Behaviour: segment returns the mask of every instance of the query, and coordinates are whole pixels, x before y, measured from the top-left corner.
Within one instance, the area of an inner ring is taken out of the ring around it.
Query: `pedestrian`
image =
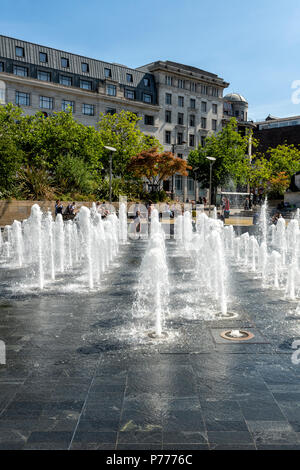
[[[63,205],[62,205],[60,200],[57,200],[55,206],[55,216],[57,216],[59,214],[63,214]]]
[[[136,232],[139,236],[137,237],[140,238],[141,229],[141,225],[140,210],[136,211],[136,214],[134,218],[134,224],[135,234]]]
[[[229,200],[226,196],[224,202],[224,219],[227,218],[229,218],[230,210],[230,205]]]
[[[244,206],[244,210],[247,210],[245,211],[249,210],[250,206],[249,208],[249,200],[248,195],[245,199]]]

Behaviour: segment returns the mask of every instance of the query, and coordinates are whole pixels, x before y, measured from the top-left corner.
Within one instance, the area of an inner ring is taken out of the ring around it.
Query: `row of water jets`
[[[297,209],[295,217],[288,222],[282,217],[278,219],[276,224],[268,224],[268,205],[266,201],[262,207],[260,216],[258,236],[251,235],[247,232],[239,237],[235,237],[229,230],[229,227],[225,227],[225,246],[233,258],[240,269],[246,270],[251,272],[262,280],[262,288],[269,288],[282,291],[285,300],[296,301],[300,296],[300,210]],[[297,313],[300,313],[300,303],[297,308]]]
[[[0,231],[0,259],[3,266],[11,268],[20,268],[25,269],[27,276],[31,281],[32,286],[44,289],[46,285],[63,278],[64,274],[78,272],[83,278],[84,284],[91,289],[100,284],[102,275],[118,253],[119,243],[126,243],[127,237],[127,217],[125,204],[120,204],[119,218],[113,213],[103,220],[95,205],[90,209],[83,206],[74,219],[64,222],[61,214],[57,214],[55,221],[50,211],[44,214],[38,204],[34,204],[31,209],[31,213],[29,218],[20,222],[15,220],[12,225],[6,225],[2,235]]]
[[[266,200],[261,210],[259,225],[256,235],[250,235],[246,232],[240,236],[236,235],[232,225],[225,226],[218,218],[215,210],[211,219],[203,212],[198,212],[195,224],[189,211],[176,218],[174,226],[174,237],[178,246],[183,249],[184,256],[190,256],[191,264],[200,289],[200,297],[209,294],[211,302],[215,307],[214,318],[228,318],[235,314],[228,312],[229,294],[229,265],[252,274],[257,277],[262,279],[262,287],[280,289],[284,292],[284,298],[291,301],[297,300],[300,296],[300,212],[298,208],[294,219],[287,224],[284,218],[279,218],[276,225],[268,223],[268,208]],[[168,314],[169,284],[165,250],[164,234],[158,220],[158,214],[155,210],[152,217],[151,236],[140,268],[139,281],[136,299],[133,308],[133,315],[143,319],[149,328],[155,317],[155,336],[161,336],[165,319]],[[300,301],[295,312],[300,314]],[[241,336],[237,330],[233,336]]]

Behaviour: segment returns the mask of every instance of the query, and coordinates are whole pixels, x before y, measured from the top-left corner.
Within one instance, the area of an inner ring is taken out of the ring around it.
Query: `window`
[[[194,179],[189,177],[187,179],[187,186],[188,192],[193,192],[194,190]]]
[[[235,110],[235,117],[239,117],[239,110]]]
[[[148,94],[145,94],[144,92],[143,97],[143,101],[147,103],[152,103],[152,95]]]
[[[86,80],[80,80],[80,88],[88,90],[91,90],[92,88],[92,83],[90,81]]]
[[[166,104],[171,105],[172,103],[172,95],[168,93],[166,93],[166,98],[165,96],[166,100]]]
[[[59,79],[59,83],[66,86],[71,86],[72,84],[72,78],[68,76],[60,75]]]
[[[204,129],[206,129],[206,118],[202,117],[201,118],[201,127]]]
[[[166,144],[170,144],[171,142],[171,131],[165,131],[165,142]]]
[[[190,89],[192,92],[196,92],[196,83],[195,82],[191,82],[190,85]]]
[[[201,102],[201,112],[207,112],[207,103],[205,102]]]
[[[68,109],[70,106],[73,113],[74,111],[74,101],[64,100],[62,100],[62,110],[64,111],[68,111]]]
[[[195,125],[195,115],[190,115],[189,118],[189,123],[191,127],[194,127]]]
[[[154,116],[149,115],[145,115],[145,125],[152,125],[153,127],[154,123]]]
[[[217,97],[219,96],[219,89],[214,87],[212,87],[212,96]]]
[[[190,101],[190,107],[193,109],[195,109],[196,105],[196,100],[191,98]]]
[[[165,76],[165,84],[169,86],[171,86],[173,81],[171,76]]]
[[[82,113],[85,115],[94,116],[94,105],[90,104],[82,104]]]
[[[181,79],[178,79],[178,88],[182,88],[181,89],[185,88],[185,81]]]
[[[178,105],[179,107],[183,107],[184,105],[184,97],[180,96],[178,96]]]
[[[183,139],[183,133],[179,132],[177,134],[177,143],[178,145],[182,145]]]
[[[114,96],[116,96],[116,86],[111,84],[108,84],[106,88],[106,91],[107,95]]]
[[[217,120],[213,119],[212,120],[212,130],[216,131],[217,129]]]
[[[65,68],[68,68],[69,66],[69,59],[67,58],[61,58],[61,66]]]
[[[17,57],[24,57],[24,48],[19,46],[16,46],[15,51]]]
[[[6,86],[5,82],[1,81],[0,82],[0,104],[5,104],[6,100]]]
[[[106,114],[110,114],[112,115],[116,113],[116,109],[114,108],[106,108]]]
[[[195,136],[192,134],[190,134],[189,137],[189,145],[190,147],[194,147],[195,145]]]
[[[183,158],[183,154],[179,153],[178,152],[177,157],[182,159]]]
[[[182,191],[182,176],[180,175],[175,175],[175,189],[178,191]]]
[[[216,104],[212,104],[212,112],[213,114],[217,114],[218,112],[218,105]]]
[[[244,121],[244,111],[241,111],[241,120]]]
[[[4,72],[4,63],[2,62],[0,62],[0,72]]]
[[[81,68],[82,72],[87,73],[89,72],[89,64],[87,63],[82,62],[81,64]]]
[[[149,78],[145,78],[143,79],[144,85],[145,87],[149,87],[150,85],[150,79]]]
[[[40,80],[45,81],[49,81],[50,83],[51,79],[51,75],[50,72],[38,71],[37,74],[37,78]]]
[[[27,67],[19,66],[14,65],[13,69],[13,73],[16,75],[25,77],[28,76],[28,71]]]
[[[104,68],[104,73],[106,78],[110,78],[112,76],[111,71],[111,69],[109,68]]]
[[[40,108],[49,109],[53,109],[53,98],[50,97],[40,96]]]
[[[184,123],[184,114],[182,113],[178,113],[178,125],[183,125]]]
[[[133,78],[132,74],[128,73],[126,73],[126,80],[128,83],[132,83],[133,82]]]
[[[39,61],[43,63],[47,63],[48,61],[47,54],[43,52],[39,52]]]
[[[125,98],[132,100],[136,99],[135,98],[135,91],[133,90],[125,89]]]
[[[30,97],[29,93],[20,92],[16,91],[16,105],[23,106],[29,106],[30,104]]]
[[[201,146],[204,147],[205,146],[205,142],[206,138],[205,136],[201,136]]]
[[[166,110],[165,113],[165,122],[170,123],[171,123],[171,112],[170,110]]]
[[[208,86],[204,85],[201,85],[201,93],[207,95],[208,93]]]

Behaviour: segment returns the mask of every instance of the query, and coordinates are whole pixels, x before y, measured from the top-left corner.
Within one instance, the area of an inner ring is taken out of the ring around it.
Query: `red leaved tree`
[[[188,175],[188,170],[191,169],[185,160],[177,157],[171,152],[159,152],[158,148],[155,147],[141,152],[137,155],[132,157],[128,166],[128,171],[138,178],[144,178],[154,188],[159,189],[162,181],[166,180],[177,173],[186,176]]]

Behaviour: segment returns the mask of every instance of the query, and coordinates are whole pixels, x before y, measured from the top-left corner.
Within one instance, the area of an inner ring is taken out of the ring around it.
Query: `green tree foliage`
[[[273,197],[282,196],[290,184],[292,175],[298,171],[300,171],[300,150],[293,145],[282,144],[274,148],[269,148],[265,155],[262,154],[255,158],[252,165],[249,178],[252,186],[255,187],[261,186]]]
[[[4,106],[0,106],[0,191],[2,197],[8,197],[13,193],[16,185],[16,175],[20,168],[22,163],[23,153],[19,146],[18,142],[20,137],[19,128],[17,123],[21,118],[21,110],[10,104]]]
[[[197,179],[202,183],[202,187],[209,187],[209,175],[210,161],[205,157],[213,157],[216,159],[213,167],[212,180],[213,187],[223,185],[232,180],[237,184],[246,182],[249,176],[250,167],[248,158],[247,157],[249,136],[242,136],[237,130],[237,122],[235,118],[232,118],[225,128],[221,131],[214,135],[207,137],[204,148],[200,145],[196,150],[190,152],[187,162],[191,165]]]
[[[113,169],[113,174],[117,176],[128,177],[128,172],[127,168],[132,156],[136,155],[142,151],[155,146],[161,148],[161,146],[158,140],[151,136],[146,136],[140,129],[138,124],[141,119],[134,113],[122,110],[120,113],[102,115],[98,124],[98,128],[102,144],[103,145],[114,147],[116,150],[113,155],[113,161],[112,165]],[[104,168],[108,170],[109,166],[109,151],[104,149],[102,155],[102,161]]]

